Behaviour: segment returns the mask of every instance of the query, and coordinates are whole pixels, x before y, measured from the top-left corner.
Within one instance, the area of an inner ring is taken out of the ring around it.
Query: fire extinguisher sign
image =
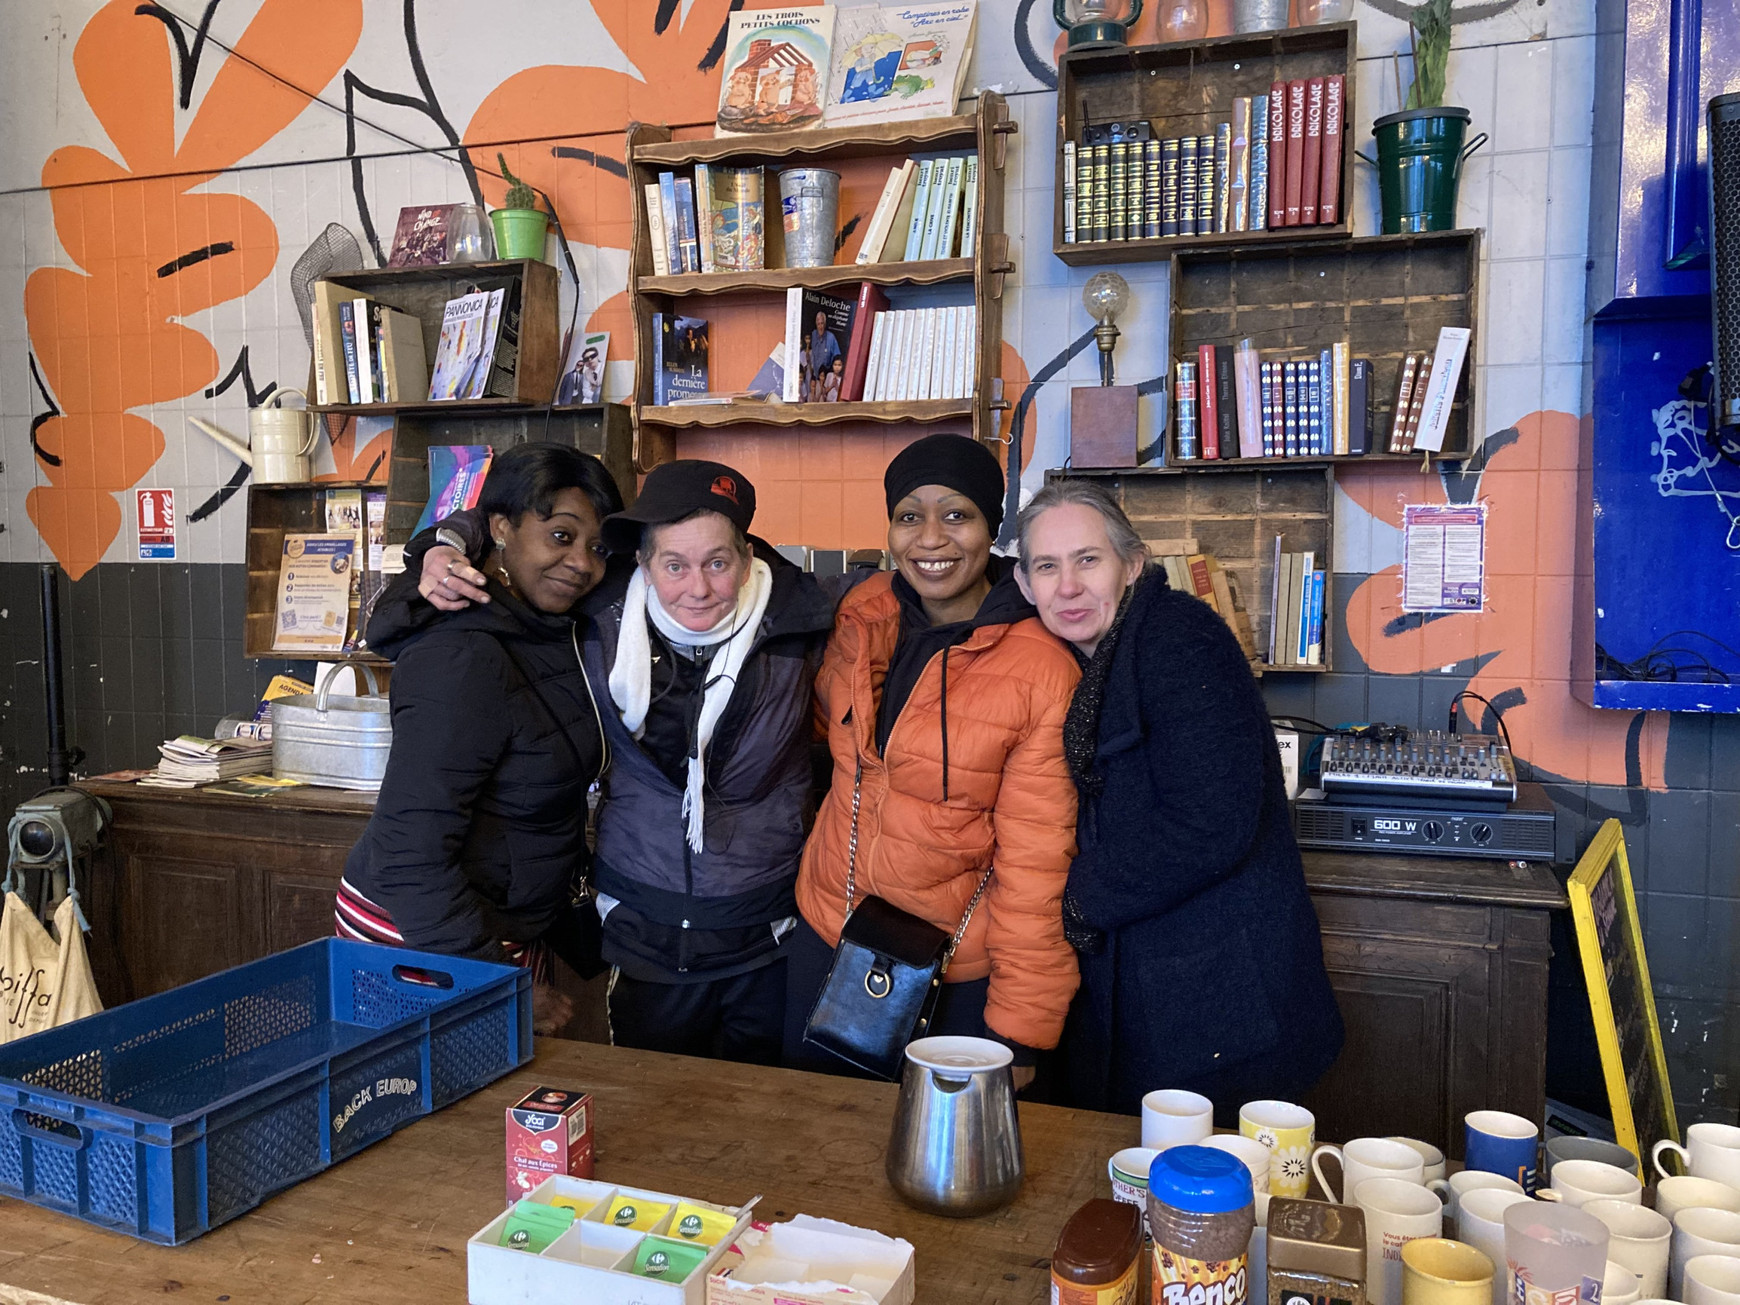
[[[137,489],[136,496],[139,560],[174,560],[176,556],[176,524],[173,489]]]

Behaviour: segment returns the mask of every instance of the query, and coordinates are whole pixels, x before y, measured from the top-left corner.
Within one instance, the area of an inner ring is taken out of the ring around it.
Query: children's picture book
[[[558,405],[595,404],[603,402],[604,375],[609,353],[610,332],[583,332],[578,334],[570,350],[570,357],[558,385],[556,400]]]
[[[427,396],[430,401],[456,399],[464,392],[482,350],[491,300],[490,293],[475,293],[447,301]]]
[[[837,12],[832,5],[812,8],[733,12],[728,21],[716,130],[719,135],[767,133],[820,125],[822,119],[830,67],[830,46]]]
[[[708,390],[709,364],[708,322],[703,319],[654,313],[653,336],[655,354],[653,375],[654,403],[661,405],[706,394]]]
[[[401,208],[387,266],[392,267],[437,265],[446,262],[450,218],[457,204],[406,206]]]
[[[442,446],[432,445],[428,449],[430,495],[413,533],[419,533],[455,512],[476,507],[493,457],[493,450],[487,445]]]
[[[308,653],[343,651],[349,626],[352,570],[355,562],[356,538],[351,534],[288,534],[284,537],[275,620],[273,651]]]
[[[953,115],[963,89],[976,31],[977,0],[950,0],[946,3],[906,5],[856,5],[839,9],[832,45],[833,55],[824,120],[830,126]]]

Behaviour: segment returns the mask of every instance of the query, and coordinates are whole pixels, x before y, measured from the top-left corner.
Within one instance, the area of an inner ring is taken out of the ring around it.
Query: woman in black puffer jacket
[[[540,1029],[566,1022],[568,1003],[547,984],[550,950],[586,969],[578,935],[585,915],[571,909],[588,872],[587,791],[608,761],[597,701],[581,661],[573,611],[604,574],[600,521],[621,508],[620,496],[601,462],[566,446],[534,442],[504,452],[492,465],[479,506],[488,521],[494,547],[484,565],[491,602],[429,619],[407,620],[403,607],[418,600],[412,575],[391,587],[370,623],[373,650],[395,659],[391,688],[393,749],[372,819],[346,864],[335,908],[339,936],[530,966],[534,972],[534,1009]]]

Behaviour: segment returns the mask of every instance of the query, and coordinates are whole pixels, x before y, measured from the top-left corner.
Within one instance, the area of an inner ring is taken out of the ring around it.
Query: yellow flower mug
[[[1249,1102],[1240,1109],[1240,1135],[1256,1140],[1269,1149],[1271,1155],[1268,1190],[1272,1196],[1303,1198],[1307,1195],[1311,1176],[1310,1162],[1315,1140],[1315,1117],[1309,1110],[1291,1103],[1273,1100]]]

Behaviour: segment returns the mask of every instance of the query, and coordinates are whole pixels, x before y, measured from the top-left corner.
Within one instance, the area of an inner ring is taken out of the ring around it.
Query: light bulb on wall
[[[1114,383],[1112,351],[1120,334],[1115,320],[1125,311],[1129,301],[1129,286],[1121,275],[1107,271],[1093,275],[1083,287],[1082,300],[1084,307],[1096,323],[1094,334],[1100,353],[1101,386],[1110,386]]]

